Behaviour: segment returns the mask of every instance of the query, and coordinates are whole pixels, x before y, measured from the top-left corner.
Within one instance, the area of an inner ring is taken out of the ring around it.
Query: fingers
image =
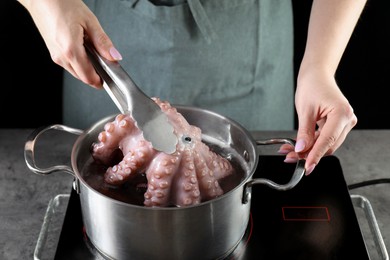
[[[64,1],[50,2],[55,6],[51,8],[57,11],[51,17],[39,16],[38,23],[40,30],[47,45],[54,62],[64,68],[76,78],[93,87],[98,88],[102,88],[102,81],[100,77],[96,72],[88,56],[84,46],[85,37],[88,37],[100,55],[109,60],[113,61],[122,59],[121,55],[114,47],[112,42],[101,26],[97,18],[82,1],[70,1]],[[55,16],[56,17],[63,17],[56,23],[51,23],[51,19]]]
[[[63,65],[72,75],[80,80],[86,84],[96,88],[102,88],[102,81],[100,77],[95,70],[86,52],[84,45],[84,37],[79,40],[79,44],[73,45],[67,56],[67,63]],[[112,61],[119,60],[123,58],[117,50],[116,50],[108,36],[104,32],[98,23],[88,28],[95,28],[88,31],[91,35],[88,35],[89,40],[90,40],[99,54],[105,58]]]
[[[282,145],[281,145],[278,151],[278,153],[287,155],[289,153],[293,151],[294,151],[294,147],[292,145],[288,144],[284,144]]]
[[[64,68],[76,78],[89,85],[96,88],[101,88],[102,84],[100,77],[96,72],[93,66],[88,57],[83,44],[84,40],[83,37],[84,33],[83,28],[79,27],[78,30],[74,30],[69,32],[70,34],[65,37],[59,42],[57,44],[57,50],[56,55],[52,55],[53,61]]]
[[[84,45],[77,45],[74,50],[76,52],[76,56],[77,58],[72,61],[72,67],[77,74],[78,78],[85,83],[93,87],[97,88],[101,88],[102,86],[102,81],[100,77],[95,70],[95,69],[90,61],[88,56],[84,47]]]
[[[351,130],[357,123],[357,119],[353,112],[352,108],[350,106],[348,109],[349,111],[345,113],[339,111],[334,114],[328,114],[327,119],[322,128],[319,132],[319,136],[313,146],[306,159],[306,163],[307,175],[311,173],[308,169],[312,167],[312,170],[317,165],[322,157],[326,155],[330,155],[334,153],[341,145],[345,140],[346,137]]]
[[[111,40],[108,36],[104,31],[97,19],[94,15],[91,15],[90,19],[86,21],[85,30],[86,37],[88,37],[88,39],[92,44],[98,53],[103,57],[108,60],[115,61],[122,60],[122,57],[118,50],[115,48]],[[96,72],[92,64],[88,58],[84,45],[81,45],[80,56],[83,59],[79,62],[76,62],[74,66],[74,70],[80,72],[78,75],[81,80],[87,84],[100,89],[102,85],[102,81],[100,77]]]
[[[320,124],[319,130],[317,132],[318,137],[315,138],[315,142],[307,154],[305,167],[306,171],[306,175],[308,175],[312,172],[323,156],[330,155],[334,153],[341,145],[344,141],[346,137],[351,130],[357,123],[357,119],[353,112],[352,108],[348,105],[347,111],[336,109],[328,114],[324,120]]]
[[[86,28],[85,28],[88,34],[88,36],[90,40],[99,54],[103,57],[109,60],[113,61],[117,61],[122,60],[122,57],[119,51],[116,49],[111,40],[100,25],[98,21],[94,15],[88,22],[87,20]]]
[[[296,142],[294,150],[297,154],[299,158],[305,158],[306,156],[306,152],[311,148],[315,141],[316,135],[316,115],[308,114],[307,114],[300,115],[299,125]]]

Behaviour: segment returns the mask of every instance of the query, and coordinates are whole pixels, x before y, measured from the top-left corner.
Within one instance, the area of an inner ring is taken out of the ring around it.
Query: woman
[[[293,66],[293,32],[292,7],[290,1],[261,0],[87,0],[43,0],[39,1],[19,0],[31,14],[50,52],[53,61],[68,71],[64,77],[64,123],[84,128],[106,115],[118,112],[104,91],[98,91],[80,86],[87,84],[95,88],[102,88],[101,80],[88,59],[84,46],[85,35],[89,38],[102,56],[110,60],[118,60],[148,96],[155,96],[174,104],[192,105],[209,109],[236,120],[249,130],[292,130],[294,115],[293,93],[294,89]],[[306,157],[306,173],[310,174],[323,156],[333,153],[342,143],[357,121],[352,108],[337,86],[334,76],[340,60],[358,19],[367,0],[313,0],[306,49],[300,66],[295,97],[295,105],[299,121],[295,152],[285,144],[279,152],[286,153],[286,162],[293,162],[299,157]]]

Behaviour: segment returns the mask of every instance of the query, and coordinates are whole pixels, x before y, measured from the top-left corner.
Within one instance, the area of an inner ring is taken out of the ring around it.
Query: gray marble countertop
[[[24,159],[24,145],[28,136],[34,129],[0,129],[0,259],[33,259],[34,251],[49,201],[58,194],[69,194],[72,188],[73,177],[66,173],[60,172],[45,176],[36,175],[29,170]],[[339,158],[347,184],[355,183],[372,179],[385,178],[390,178],[390,130],[353,130],[344,143],[335,154]],[[71,151],[73,143],[77,136],[61,132],[54,132],[42,137],[36,148],[36,159],[41,163],[41,167],[63,164],[69,164]],[[363,187],[349,191],[350,193],[365,196],[371,203],[388,252],[390,244],[390,184],[379,184],[371,186]],[[274,137],[295,137],[295,132],[275,132],[267,131],[253,133],[254,139],[262,139]],[[278,147],[271,151],[269,147],[260,154],[275,153]],[[371,244],[370,238],[366,243]]]

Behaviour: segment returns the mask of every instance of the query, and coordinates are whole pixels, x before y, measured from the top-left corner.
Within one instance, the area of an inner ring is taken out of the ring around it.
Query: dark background
[[[46,47],[32,20],[24,7],[14,0],[0,0],[0,49],[2,58],[0,104],[0,128],[35,128],[47,124],[62,123],[61,113],[62,69],[53,63]],[[390,9],[388,0],[368,0],[367,5],[358,23],[343,57],[336,75],[339,86],[352,105],[358,118],[356,129],[390,129],[389,91],[390,87],[388,76],[390,72]],[[297,67],[303,54],[306,36],[307,25],[312,0],[292,0],[294,7],[295,39],[295,63]]]

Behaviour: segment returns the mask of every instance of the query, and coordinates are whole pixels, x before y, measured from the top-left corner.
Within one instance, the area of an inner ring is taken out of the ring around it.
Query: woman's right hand
[[[102,84],[100,77],[95,70],[87,55],[84,45],[86,35],[100,55],[109,60],[113,61],[122,59],[121,55],[116,49],[110,39],[104,31],[97,18],[87,6],[80,0],[42,0],[36,1],[22,0],[18,0],[29,12],[45,42],[53,61],[65,69],[78,79],[91,86],[97,88],[101,88]]]

